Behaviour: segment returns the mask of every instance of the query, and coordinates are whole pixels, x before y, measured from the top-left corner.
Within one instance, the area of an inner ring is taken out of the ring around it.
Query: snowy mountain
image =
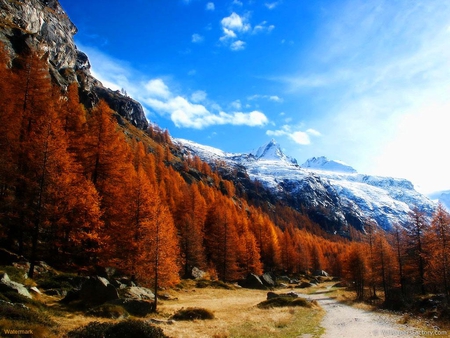
[[[437,205],[425,196],[417,192],[411,182],[405,179],[365,175],[357,173],[352,167],[340,161],[329,160],[324,157],[312,158],[305,162],[302,166],[298,165],[296,160],[284,154],[278,144],[273,140],[259,148],[247,154],[227,153],[215,148],[197,144],[191,141],[179,139],[175,139],[174,143],[178,144],[186,154],[197,155],[204,161],[213,165],[219,161],[226,164],[234,173],[239,172],[238,178],[235,174],[228,177],[249,187],[248,183],[241,183],[244,177],[253,182],[257,181],[268,190],[273,198],[272,202],[281,201],[290,205],[296,209],[306,211],[310,217],[328,231],[343,231],[350,226],[360,229],[368,222],[373,222],[387,230],[396,224],[405,225],[409,219],[409,213],[416,207],[430,216]]]
[[[446,191],[441,191],[430,194],[428,197],[434,201],[442,203],[442,204],[450,213],[450,190]]]
[[[306,161],[301,167],[316,170],[331,171],[335,172],[352,173],[356,173],[356,170],[347,164],[341,161],[335,160],[329,160],[325,156],[320,157],[314,157]]]

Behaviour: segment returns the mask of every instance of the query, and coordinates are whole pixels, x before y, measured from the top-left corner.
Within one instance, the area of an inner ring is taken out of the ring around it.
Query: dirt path
[[[356,308],[340,303],[333,298],[329,296],[329,291],[322,290],[308,296],[308,298],[316,300],[326,312],[321,325],[326,329],[325,333],[321,338],[348,338],[383,337],[388,337],[392,338],[397,337],[418,337],[423,336],[423,332],[411,327],[407,327],[397,323],[400,317],[392,315],[373,312]]]

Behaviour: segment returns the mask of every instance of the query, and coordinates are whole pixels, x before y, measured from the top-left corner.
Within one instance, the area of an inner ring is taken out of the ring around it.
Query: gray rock
[[[7,273],[0,273],[0,292],[3,292],[12,291],[17,293],[28,298],[32,299],[31,295],[24,285],[10,280],[10,279]]]
[[[155,296],[153,292],[149,289],[144,287],[132,286],[133,287],[128,287],[121,291],[121,294],[123,294],[124,298],[127,298],[139,300],[154,300]]]
[[[238,284],[243,287],[246,288],[255,289],[259,289],[266,290],[267,288],[263,283],[259,277],[260,276],[258,276],[254,274],[249,274],[245,280],[241,280]]]
[[[275,284],[273,277],[268,273],[264,273],[260,278],[264,285],[270,288],[272,288],[276,286],[276,282]]]
[[[318,270],[314,272],[314,276],[319,276],[328,277],[329,275],[326,271],[322,270]]]
[[[206,274],[207,273],[203,271],[196,267],[194,267],[191,272],[192,277],[195,279],[199,279],[203,278]]]
[[[99,305],[112,300],[120,298],[116,289],[106,278],[96,276],[87,279],[82,285],[79,294],[79,298],[88,304]]]

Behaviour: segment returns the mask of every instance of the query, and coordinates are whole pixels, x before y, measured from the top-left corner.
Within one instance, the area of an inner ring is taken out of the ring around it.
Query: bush
[[[89,315],[97,317],[114,319],[125,318],[129,316],[128,313],[122,306],[113,304],[104,304],[97,307],[91,309],[86,313]]]
[[[263,309],[267,309],[277,307],[298,307],[296,306],[311,308],[314,303],[303,298],[295,298],[283,296],[282,296],[274,298],[270,299],[269,299],[258,304],[257,307]]]
[[[171,319],[176,320],[203,320],[214,319],[214,314],[209,310],[202,308],[191,308],[191,307],[186,309],[182,309],[176,312],[171,318]]]
[[[106,323],[92,322],[85,326],[69,332],[67,335],[68,338],[133,338],[137,337],[142,338],[168,338],[160,328],[155,327],[147,322],[135,320],[127,320],[116,323]]]

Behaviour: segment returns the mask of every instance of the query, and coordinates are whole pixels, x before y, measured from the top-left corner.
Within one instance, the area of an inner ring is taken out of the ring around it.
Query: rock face
[[[145,129],[149,126],[142,107],[138,102],[118,92],[106,88],[91,75],[89,59],[84,53],[78,50],[72,37],[76,34],[77,29],[62,8],[57,0],[34,0],[20,1],[0,0],[0,40],[6,47],[12,60],[23,53],[32,51],[48,60],[53,81],[64,89],[70,84],[76,82],[79,86],[80,97],[85,106],[89,108],[96,104],[100,99],[104,99],[113,110],[139,128]]]

